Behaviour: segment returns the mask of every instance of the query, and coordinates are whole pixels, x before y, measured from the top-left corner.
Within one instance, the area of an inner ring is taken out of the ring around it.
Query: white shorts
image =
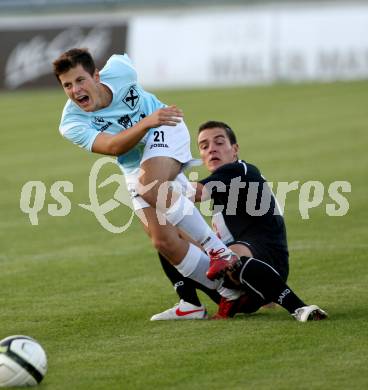
[[[141,164],[148,159],[155,157],[169,157],[174,159],[185,165],[189,165],[193,161],[190,149],[190,137],[189,132],[184,122],[182,121],[174,127],[172,126],[162,126],[155,129],[151,130],[147,138],[141,161]],[[138,194],[136,188],[138,181],[140,170],[138,167],[134,172],[124,175],[128,190],[132,199],[133,207],[135,211],[151,206]],[[176,183],[186,192],[190,185],[189,181],[183,173],[180,173],[175,180]]]
[[[184,122],[183,121],[174,126],[164,126],[151,130],[148,135],[142,157],[141,164],[145,161],[153,157],[170,157],[184,164],[190,161],[192,158],[190,147],[190,134]]]
[[[138,180],[139,174],[138,169],[137,172],[133,174],[125,175],[125,179],[128,191],[131,197],[133,207],[134,211],[137,211],[151,206],[136,192],[136,185]],[[182,192],[182,194],[188,197],[192,196],[194,190],[192,186],[187,178],[184,173],[180,172],[177,176],[172,184],[176,191],[177,192]]]

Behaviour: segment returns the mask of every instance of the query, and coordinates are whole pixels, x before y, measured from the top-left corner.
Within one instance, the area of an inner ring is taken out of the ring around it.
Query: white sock
[[[192,244],[189,244],[189,248],[187,253],[179,265],[175,266],[176,268],[183,276],[188,277],[211,289],[216,289],[220,295],[229,300],[234,300],[240,297],[243,293],[239,290],[235,290],[227,288],[222,286],[223,281],[212,281],[207,278],[206,273],[208,269],[210,260],[208,256],[196,246]]]
[[[174,204],[166,211],[165,215],[167,219],[172,225],[177,226],[189,235],[192,239],[200,244],[207,253],[212,250],[224,249],[224,252],[231,252],[222,241],[215,234],[208,225],[198,210],[192,202],[181,194]]]
[[[197,282],[211,289],[217,289],[220,283],[219,281],[212,281],[207,278],[206,273],[208,269],[209,265],[209,259],[207,255],[199,248],[193,244],[189,244],[189,248],[187,253],[179,265],[175,266],[176,268],[183,276],[188,277]]]
[[[245,293],[240,290],[236,290],[227,288],[222,286],[222,282],[218,287],[217,290],[220,295],[228,300],[235,300],[239,298],[240,296],[244,294]]]

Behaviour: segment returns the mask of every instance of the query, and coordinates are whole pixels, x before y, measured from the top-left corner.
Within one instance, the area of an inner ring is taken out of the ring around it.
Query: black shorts
[[[246,240],[236,240],[229,243],[226,245],[228,246],[236,244],[240,244],[245,246],[249,248],[252,253],[254,258],[261,260],[265,262],[275,269],[279,274],[285,283],[287,279],[289,271],[288,258],[288,252],[286,251],[279,250],[256,240],[247,238]]]

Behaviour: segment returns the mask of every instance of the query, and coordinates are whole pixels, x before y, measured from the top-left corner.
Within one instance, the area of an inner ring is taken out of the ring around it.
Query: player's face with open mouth
[[[225,164],[233,162],[237,160],[238,144],[231,145],[229,138],[228,138],[224,129],[215,127],[217,128],[206,129],[200,132],[198,139],[198,144],[200,152],[200,155],[205,165],[210,172],[214,171],[218,168]]]
[[[99,76],[97,71],[91,76],[80,64],[59,76],[62,85],[65,92],[69,98],[83,110],[89,112],[99,109],[98,105],[100,100],[99,95],[98,83],[99,81]]]

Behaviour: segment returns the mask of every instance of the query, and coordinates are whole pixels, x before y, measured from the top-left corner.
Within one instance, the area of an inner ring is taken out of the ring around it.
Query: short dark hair
[[[199,126],[198,133],[199,134],[205,130],[215,128],[221,128],[225,130],[226,135],[230,141],[231,145],[237,144],[237,141],[236,136],[233,130],[226,123],[218,121],[208,121]]]
[[[80,64],[92,77],[94,73],[96,68],[96,67],[93,59],[87,48],[74,48],[65,52],[58,57],[53,63],[53,70],[55,75],[60,83],[60,80],[59,76],[64,73],[68,72],[70,69],[75,67]]]

